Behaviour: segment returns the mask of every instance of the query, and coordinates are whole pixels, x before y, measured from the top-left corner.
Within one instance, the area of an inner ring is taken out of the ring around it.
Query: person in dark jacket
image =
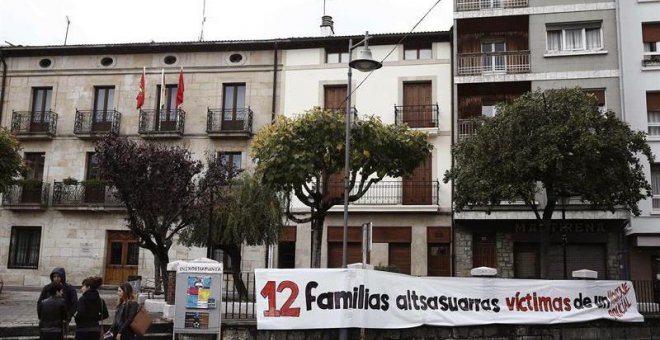
[[[46,293],[50,296],[38,304],[37,312],[39,320],[40,340],[61,340],[63,337],[63,330],[64,326],[67,321],[68,315],[65,303],[63,296],[64,292],[62,283],[52,283],[48,285],[48,290]]]
[[[49,289],[49,285],[55,283],[59,283],[63,286],[64,294],[63,296],[65,305],[67,309],[68,316],[67,320],[70,320],[73,315],[76,311],[77,305],[77,293],[75,288],[70,285],[66,283],[66,276],[64,268],[58,267],[53,269],[50,275],[51,283],[47,285],[43,288],[41,293],[38,299],[38,305],[45,299],[49,297],[48,293]]]
[[[132,340],[136,338],[136,334],[131,330],[130,325],[137,314],[139,305],[135,300],[132,287],[129,283],[122,283],[119,287],[117,293],[119,301],[119,305],[117,307],[113,324],[110,330],[114,336],[116,340]]]
[[[89,277],[83,280],[81,288],[82,294],[77,304],[77,310],[75,314],[76,331],[75,340],[99,340],[101,332],[99,321],[106,319],[109,316],[106,304],[100,296],[98,289],[102,283],[102,278],[98,277]]]

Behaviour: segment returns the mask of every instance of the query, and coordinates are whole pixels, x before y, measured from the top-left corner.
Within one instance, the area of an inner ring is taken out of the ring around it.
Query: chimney
[[[330,36],[334,36],[334,29],[333,25],[334,23],[331,16],[327,15],[323,15],[322,18],[322,24],[320,25],[321,29],[321,36],[326,37]]]

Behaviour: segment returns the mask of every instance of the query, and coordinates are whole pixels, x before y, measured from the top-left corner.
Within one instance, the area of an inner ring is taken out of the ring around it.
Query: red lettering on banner
[[[260,293],[263,297],[268,299],[268,309],[264,311],[264,317],[300,317],[300,308],[291,308],[292,303],[294,302],[299,292],[298,286],[293,281],[282,281],[277,287],[277,291],[275,288],[275,281],[267,281]],[[281,293],[284,289],[288,289],[292,291],[289,297],[285,302],[280,310],[276,310],[276,292]]]

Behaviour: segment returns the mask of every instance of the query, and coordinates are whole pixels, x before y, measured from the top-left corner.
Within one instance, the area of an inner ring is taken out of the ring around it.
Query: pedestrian
[[[64,294],[64,288],[62,284],[58,282],[55,282],[48,285],[48,289],[46,293],[49,296],[38,304],[37,312],[39,320],[40,340],[59,340],[63,339],[65,323],[68,323],[68,314],[63,296]]]
[[[116,340],[132,340],[136,338],[136,334],[131,330],[130,325],[137,314],[139,305],[135,300],[132,287],[129,283],[125,282],[120,285],[117,291],[119,302],[115,315],[114,321],[110,331],[112,333]]]
[[[76,311],[77,307],[77,293],[74,287],[70,285],[66,282],[66,274],[64,268],[58,267],[53,269],[50,275],[51,284],[54,283],[59,283],[63,286],[64,294],[63,296],[65,305],[67,309],[67,325],[68,322]],[[38,306],[44,299],[48,298],[48,289],[49,284],[43,288],[41,293],[38,299]]]
[[[81,290],[82,294],[77,304],[77,310],[75,314],[76,331],[75,336],[75,340],[99,340],[102,331],[98,322],[105,319],[109,316],[107,307],[104,301],[100,296],[98,289],[102,284],[102,278],[92,276],[82,280]]]

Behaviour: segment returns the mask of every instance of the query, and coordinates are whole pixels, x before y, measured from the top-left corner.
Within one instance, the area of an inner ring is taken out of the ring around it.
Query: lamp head
[[[369,48],[365,46],[365,48],[358,50],[358,59],[352,60],[349,64],[350,67],[358,70],[364,72],[372,71],[378,69],[382,67],[382,63],[375,60],[373,60],[371,52]]]

